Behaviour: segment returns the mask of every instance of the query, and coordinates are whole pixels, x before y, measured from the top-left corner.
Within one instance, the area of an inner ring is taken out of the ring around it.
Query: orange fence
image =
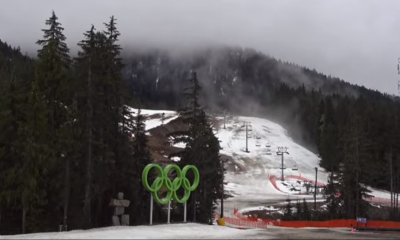
[[[243,228],[267,228],[268,224],[268,222],[261,221],[255,222],[256,221],[251,221],[239,219],[228,217],[224,217],[225,219],[225,224],[230,227]]]
[[[245,228],[260,228],[265,229],[269,226],[297,228],[313,227],[318,228],[346,228],[357,227],[380,228],[400,228],[400,222],[384,221],[367,221],[367,223],[359,223],[355,220],[349,219],[336,220],[320,221],[287,221],[267,219],[261,219],[253,217],[249,217],[245,216],[235,209],[233,214],[238,218],[230,217],[224,217],[226,226],[231,227],[244,229]],[[215,215],[216,219],[219,219],[219,216],[216,212]]]
[[[346,219],[348,220],[340,220],[318,221],[289,221],[267,220],[262,220],[265,222],[272,225],[282,227],[300,228],[307,227],[331,228],[350,228],[351,226],[355,227],[359,226],[359,227],[382,228],[400,228],[400,222],[380,221],[369,221],[365,224],[363,223],[359,223],[355,220]]]
[[[349,219],[345,220],[339,220],[317,221],[286,221],[266,219],[260,219],[253,217],[249,217],[245,216],[235,209],[234,214],[237,218],[243,221],[254,222],[264,222],[265,226],[270,225],[281,227],[301,228],[308,227],[331,228],[344,228],[357,227],[384,228],[400,228],[400,222],[382,221],[367,221],[367,223],[357,223],[357,221]]]
[[[245,217],[243,218],[238,218],[228,217],[224,216],[224,221],[226,226],[231,227],[243,229],[246,228],[263,228],[263,229],[267,228],[267,227],[269,223],[261,220],[257,221],[251,220],[246,219]],[[216,220],[220,219],[220,215],[218,213],[214,213],[214,216]]]

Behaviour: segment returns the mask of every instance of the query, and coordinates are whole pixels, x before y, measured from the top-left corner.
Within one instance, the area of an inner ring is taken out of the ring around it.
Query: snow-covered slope
[[[222,154],[232,157],[234,163],[238,171],[227,172],[225,178],[228,183],[225,188],[234,196],[232,200],[246,200],[281,199],[288,194],[276,189],[269,180],[269,176],[273,175],[277,176],[281,176],[281,157],[276,154],[278,146],[288,147],[289,155],[285,154],[284,159],[284,164],[287,168],[283,171],[285,175],[301,175],[306,178],[314,179],[315,173],[314,167],[318,167],[319,159],[316,155],[293,141],[287,134],[286,130],[278,124],[265,119],[250,117],[234,117],[227,120],[224,129],[223,124],[215,129],[216,136],[221,140]],[[141,112],[146,118],[146,129],[148,130],[161,125],[162,114],[164,113],[164,125],[177,118],[178,114],[174,111],[158,110],[150,110],[142,109]],[[249,152],[245,152],[246,143],[244,122],[248,122],[249,128],[248,148]],[[322,169],[318,174],[318,181],[325,183],[328,175]],[[175,147],[186,147],[181,144],[176,144]],[[138,109],[130,109],[136,114]],[[222,117],[218,117],[219,121],[224,119]]]
[[[164,118],[164,124],[166,124],[171,121],[177,118],[178,116],[177,112],[176,111],[162,110],[153,110],[141,109],[141,113],[146,119],[145,124],[146,122],[146,130],[147,130],[160,126],[162,123],[162,118]],[[130,111],[133,112],[133,116],[136,116],[138,112],[138,109],[133,108],[129,108]],[[163,114],[165,115],[163,117],[162,113]]]
[[[190,223],[185,224],[177,224],[146,226],[124,227],[112,227],[87,230],[78,230],[66,232],[59,232],[41,233],[6,236],[0,236],[0,239],[229,239],[260,238],[266,239],[266,237],[258,234],[259,230],[246,230],[246,231],[225,227],[220,227],[216,225],[206,225]]]
[[[288,135],[286,130],[279,125],[275,123],[265,119],[250,117],[236,117],[226,121],[225,129],[222,127],[216,130],[217,136],[221,141],[222,153],[232,157],[237,165],[237,173],[233,172],[228,172],[226,176],[226,180],[234,184],[236,189],[233,190],[238,198],[255,199],[277,197],[282,198],[283,193],[275,189],[271,184],[269,180],[269,176],[273,175],[281,177],[281,155],[277,155],[278,147],[287,147],[288,154],[284,154],[284,176],[291,175],[301,176],[308,179],[315,179],[315,167],[319,167],[319,157],[305,148],[294,142]],[[328,174],[323,169],[319,169],[318,178],[319,182],[326,183]],[[246,148],[246,131],[245,122],[247,122],[248,128],[248,141],[247,146],[249,152],[245,152]]]
[[[225,190],[234,196],[227,201],[236,202],[262,202],[267,200],[280,199],[284,199],[290,195],[295,195],[299,192],[292,189],[300,189],[302,193],[301,198],[312,198],[312,194],[304,195],[305,189],[302,181],[299,183],[296,179],[286,178],[284,183],[280,182],[281,172],[281,156],[277,155],[278,147],[287,147],[288,154],[284,154],[284,176],[294,175],[311,180],[315,180],[315,167],[318,167],[318,182],[326,184],[327,182],[328,173],[319,167],[319,157],[312,152],[293,141],[282,126],[274,122],[264,119],[252,117],[231,117],[227,119],[224,128],[223,117],[217,117],[222,123],[220,127],[216,126],[215,133],[221,142],[221,153],[231,157],[232,170],[227,172],[224,179],[228,182],[225,186]],[[179,114],[175,111],[161,110],[151,110],[141,109],[142,113],[146,118],[146,129],[148,130],[156,127],[162,124],[162,116],[164,125],[177,118]],[[375,197],[390,199],[390,194],[380,190],[370,188]],[[276,176],[278,180],[274,183],[279,187],[280,191],[275,188],[270,180],[270,176]],[[245,122],[247,122],[248,128],[248,142],[247,146],[249,152],[245,152],[246,148],[246,133]],[[182,144],[176,144],[175,147],[186,147]],[[136,114],[138,109],[130,109]],[[174,159],[175,162],[180,159]]]

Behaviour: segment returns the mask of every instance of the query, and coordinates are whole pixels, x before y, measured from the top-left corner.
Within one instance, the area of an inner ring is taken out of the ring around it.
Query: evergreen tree
[[[78,53],[78,57],[76,61],[78,76],[82,81],[82,87],[83,91],[79,94],[79,99],[83,102],[84,106],[80,115],[84,123],[85,134],[84,135],[86,149],[84,155],[86,158],[85,170],[86,168],[84,207],[83,206],[84,222],[85,227],[90,227],[92,222],[91,217],[92,186],[93,158],[93,147],[94,143],[93,136],[94,125],[93,121],[95,96],[94,96],[94,87],[98,78],[96,72],[99,67],[98,60],[100,56],[96,39],[94,26],[92,25],[91,29],[84,34],[85,39],[78,44],[82,48]]]
[[[303,199],[302,214],[302,220],[306,220],[307,221],[311,219],[311,214],[306,201],[307,200]]]
[[[53,10],[51,17],[46,21],[46,25],[50,28],[41,30],[44,32],[43,39],[35,42],[42,47],[38,51],[38,56],[39,60],[36,75],[39,91],[43,93],[46,98],[46,104],[48,105],[50,129],[55,133],[59,126],[65,122],[65,108],[68,101],[69,94],[67,90],[69,85],[67,76],[67,72],[70,66],[71,60],[69,56],[69,50],[65,42],[66,38],[63,33],[64,29],[58,21],[58,18]]]
[[[328,212],[332,219],[334,219],[341,216],[342,208],[341,209],[342,203],[338,195],[340,191],[340,187],[338,184],[337,174],[335,173],[330,173],[329,176],[328,183],[326,187],[326,192],[325,192],[327,208]]]
[[[104,59],[106,68],[106,76],[105,81],[103,81],[104,86],[103,91],[105,103],[109,106],[102,111],[109,111],[111,125],[110,133],[111,137],[110,142],[115,143],[110,145],[112,146],[115,156],[115,160],[117,165],[121,154],[121,142],[126,138],[120,138],[121,134],[119,124],[126,116],[122,108],[123,108],[127,98],[123,90],[125,87],[121,79],[121,71],[124,66],[120,57],[120,53],[122,49],[118,43],[120,34],[116,26],[117,25],[115,17],[111,15],[109,23],[104,23],[106,29],[103,33],[106,39]]]
[[[149,210],[150,195],[143,186],[141,175],[143,170],[146,166],[152,162],[151,155],[147,145],[148,141],[145,128],[144,117],[141,113],[140,107],[137,113],[134,129],[133,131],[132,152],[133,152],[132,156],[127,163],[126,169],[128,170],[127,178],[125,183],[127,191],[129,191],[130,199],[132,199],[133,204],[130,212],[132,216],[136,216],[136,219],[133,220],[135,224],[146,224]]]
[[[343,205],[345,214],[350,218],[360,217],[365,211],[368,204],[363,198],[370,196],[368,194],[369,190],[367,190],[360,180],[361,168],[364,163],[365,155],[368,144],[361,126],[361,119],[353,112],[351,115],[351,121],[348,125],[347,130],[342,139],[344,147],[344,159],[340,169],[339,180],[341,187],[341,199],[343,199]]]
[[[41,47],[38,51],[38,63],[36,69],[35,79],[38,89],[39,94],[43,95],[46,106],[48,123],[47,133],[42,133],[48,136],[48,141],[51,151],[51,158],[54,163],[48,173],[48,178],[52,180],[47,182],[46,188],[52,197],[49,201],[49,207],[53,209],[64,209],[64,221],[66,221],[68,207],[69,189],[69,163],[73,155],[71,151],[76,152],[76,143],[72,129],[66,130],[71,126],[73,120],[77,118],[73,109],[74,96],[72,87],[73,85],[70,66],[71,62],[65,36],[63,33],[64,29],[53,10],[51,17],[45,23],[49,29],[42,29],[44,38],[35,42]],[[64,188],[64,193],[58,189]]]
[[[187,106],[180,111],[180,116],[184,122],[188,125],[188,130],[169,133],[167,137],[174,136],[174,143],[184,142],[186,146],[183,150],[171,154],[170,157],[177,156],[181,157],[179,164],[182,167],[186,165],[195,165],[199,170],[201,180],[198,189],[191,196],[191,201],[187,206],[193,210],[188,212],[194,221],[197,221],[196,215],[200,216],[198,221],[208,223],[212,219],[213,211],[216,201],[221,195],[221,190],[220,185],[223,180],[223,168],[221,164],[219,153],[220,148],[218,139],[214,135],[211,124],[209,122],[203,109],[200,108],[199,99],[199,94],[201,89],[195,72],[193,72],[190,80],[191,86],[185,89],[184,95],[188,101]],[[193,181],[193,176],[188,176],[189,180]]]
[[[29,98],[29,106],[26,113],[26,122],[19,127],[17,145],[21,152],[21,158],[17,168],[8,176],[12,178],[15,177],[18,184],[15,190],[20,197],[22,212],[22,231],[24,234],[28,223],[33,230],[38,223],[40,218],[36,214],[40,213],[40,209],[46,202],[46,188],[43,182],[46,178],[47,173],[52,165],[50,155],[51,157],[50,145],[48,143],[48,129],[46,111],[46,107],[43,96],[39,92],[35,81]]]
[[[199,204],[197,205],[198,221],[204,223],[211,223],[212,221],[213,213],[216,208],[216,200],[221,198],[222,194],[221,185],[223,181],[224,169],[219,154],[220,146],[218,140],[213,133],[212,126],[203,111],[199,117],[206,121],[200,125],[204,126],[203,132],[195,145],[199,147],[198,155],[200,153],[199,160],[202,161],[197,164],[201,178],[205,180],[200,182],[197,192],[198,196],[197,200]]]
[[[20,218],[22,210],[21,201],[21,191],[17,190],[22,180],[19,174],[22,163],[21,156],[22,152],[19,133],[21,130],[21,125],[25,125],[27,112],[25,111],[30,107],[28,103],[28,94],[31,89],[31,83],[33,79],[33,73],[34,62],[29,58],[22,55],[19,49],[13,49],[0,41],[0,136],[0,182],[2,183],[0,187],[0,213],[2,216],[12,216],[7,218],[7,222],[20,224]],[[12,228],[1,226],[9,226],[5,222],[3,217],[3,222],[0,223],[0,231],[10,233],[20,233],[21,226],[9,225],[20,231],[14,232]],[[32,223],[34,218],[31,210],[29,217],[29,222]],[[34,229],[28,226],[29,230]]]
[[[319,151],[322,159],[320,165],[330,171],[334,171],[337,169],[336,150],[336,142],[337,136],[336,138],[335,123],[333,117],[334,111],[331,100],[328,96],[325,103],[321,101],[320,108],[324,108],[321,116],[320,117],[320,125],[319,130],[320,134],[319,139]]]
[[[119,56],[121,48],[117,44],[119,33],[116,28],[115,20],[112,16],[110,24],[106,24],[107,31],[96,33],[94,27],[84,34],[85,38],[79,45],[81,49],[76,60],[77,74],[81,81],[79,88],[80,114],[84,128],[86,167],[86,183],[84,211],[84,221],[86,228],[96,225],[101,226],[108,223],[104,221],[104,217],[107,213],[103,205],[108,198],[115,197],[119,188],[123,188],[127,180],[118,173],[126,170],[123,166],[132,156],[131,148],[128,135],[133,126],[133,120],[130,116],[130,112],[126,105],[130,100],[126,94],[124,84],[121,80],[121,73],[122,65]],[[96,206],[95,215],[92,211],[94,204]],[[109,175],[109,179],[103,177]]]
[[[296,205],[296,214],[295,216],[296,220],[303,220],[303,212],[302,205],[299,200],[297,200]]]
[[[292,205],[291,206],[291,201],[290,199],[286,199],[287,203],[285,207],[284,212],[283,220],[289,221],[292,220],[293,216]]]

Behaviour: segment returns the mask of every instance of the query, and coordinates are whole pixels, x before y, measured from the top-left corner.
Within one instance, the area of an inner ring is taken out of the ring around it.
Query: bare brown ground
[[[171,121],[166,124],[157,127],[149,130],[150,136],[148,137],[149,141],[148,145],[152,156],[155,162],[160,163],[172,163],[173,161],[165,157],[172,153],[182,150],[182,149],[170,145],[166,136],[169,133],[176,131],[183,131],[187,130],[187,127],[180,118]],[[232,160],[231,156],[222,155],[220,156],[224,159],[228,159],[228,165]],[[149,119],[157,118],[161,118],[161,114],[149,115]],[[219,124],[218,120],[211,119],[211,121],[216,128],[218,128]]]

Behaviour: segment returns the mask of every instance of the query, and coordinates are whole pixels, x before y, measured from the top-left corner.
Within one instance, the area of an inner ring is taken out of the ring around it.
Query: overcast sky
[[[207,42],[231,44],[254,48],[282,60],[293,62],[330,75],[340,77],[346,81],[393,94],[397,94],[397,81],[400,77],[397,73],[397,60],[400,55],[400,1],[393,0],[241,0],[89,0],[2,0],[0,6],[0,39],[13,45],[20,46],[23,52],[38,48],[34,42],[43,36],[40,30],[45,27],[44,23],[53,9],[64,27],[69,47],[73,48],[82,37],[82,33],[90,28],[90,24],[94,24],[97,29],[103,29],[102,23],[108,21],[110,15],[115,15],[121,35],[121,43],[125,48],[131,44],[150,43],[158,44],[162,42],[182,46],[190,46]]]

